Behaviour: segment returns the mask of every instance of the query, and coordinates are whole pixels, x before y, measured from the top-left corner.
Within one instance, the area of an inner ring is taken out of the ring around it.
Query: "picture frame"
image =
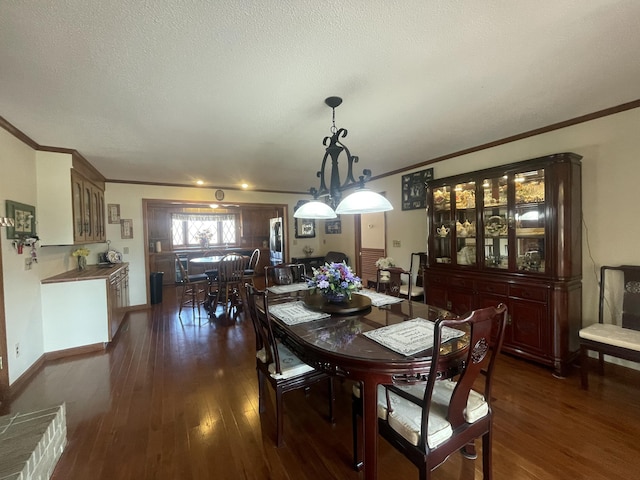
[[[109,204],[107,205],[108,217],[108,223],[111,224],[120,224],[120,205],[118,204]]]
[[[316,236],[315,227],[315,219],[304,219],[294,218],[295,222],[295,238],[313,238]]]
[[[326,220],[325,223],[325,234],[341,234],[341,219],[336,219],[332,220]]]
[[[35,207],[30,205],[25,204],[9,200],[6,200],[6,217],[10,218],[14,220],[14,226],[6,228],[7,239],[21,239],[36,236],[36,214]]]
[[[402,176],[402,210],[410,210],[426,208],[426,187],[425,182],[433,180],[434,176],[434,169],[432,168],[427,169]]]
[[[120,221],[121,227],[121,238],[124,239],[133,239],[133,230],[132,219],[123,219]]]

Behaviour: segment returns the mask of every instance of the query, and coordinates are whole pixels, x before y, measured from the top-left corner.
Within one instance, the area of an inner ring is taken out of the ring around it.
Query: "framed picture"
[[[337,219],[333,220],[329,220],[325,221],[325,233],[328,234],[341,234],[341,221],[340,219]]]
[[[7,239],[17,239],[36,236],[35,228],[36,222],[35,211],[35,207],[30,205],[20,203],[8,200],[6,200],[6,216],[14,220],[14,227],[6,227],[7,235]]]
[[[419,172],[416,172],[402,176],[402,210],[411,210],[415,209],[426,208],[425,182],[433,179],[433,167]]]
[[[124,239],[133,239],[133,232],[132,219],[123,219],[120,221],[121,227],[121,238]]]
[[[118,204],[108,204],[107,208],[108,212],[108,223],[111,224],[119,224],[120,222],[120,205]]]
[[[302,219],[294,218],[295,222],[295,238],[312,238],[316,236],[315,229],[315,219]]]

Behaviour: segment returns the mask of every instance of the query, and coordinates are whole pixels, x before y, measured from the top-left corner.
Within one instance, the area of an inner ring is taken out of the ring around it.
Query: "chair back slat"
[[[245,259],[243,256],[235,254],[228,254],[221,259],[218,265],[218,275],[219,281],[223,283],[238,282],[242,282],[244,274]]]

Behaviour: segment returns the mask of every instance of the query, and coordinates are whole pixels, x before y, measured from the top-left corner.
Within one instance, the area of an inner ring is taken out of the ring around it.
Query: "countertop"
[[[121,269],[128,266],[128,263],[121,263],[119,264],[111,264],[107,266],[87,265],[86,269],[81,271],[76,269],[65,272],[45,279],[41,280],[41,284],[53,283],[100,279],[108,279],[113,274],[117,272]]]

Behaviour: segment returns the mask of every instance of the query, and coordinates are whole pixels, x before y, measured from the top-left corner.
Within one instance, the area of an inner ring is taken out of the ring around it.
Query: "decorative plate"
[[[496,236],[505,235],[508,233],[506,221],[503,217],[497,216],[491,216],[486,220],[485,227],[485,235],[494,237]]]
[[[122,261],[122,255],[118,252],[114,250],[109,250],[106,255],[106,257],[109,262],[113,264],[121,263]]]

